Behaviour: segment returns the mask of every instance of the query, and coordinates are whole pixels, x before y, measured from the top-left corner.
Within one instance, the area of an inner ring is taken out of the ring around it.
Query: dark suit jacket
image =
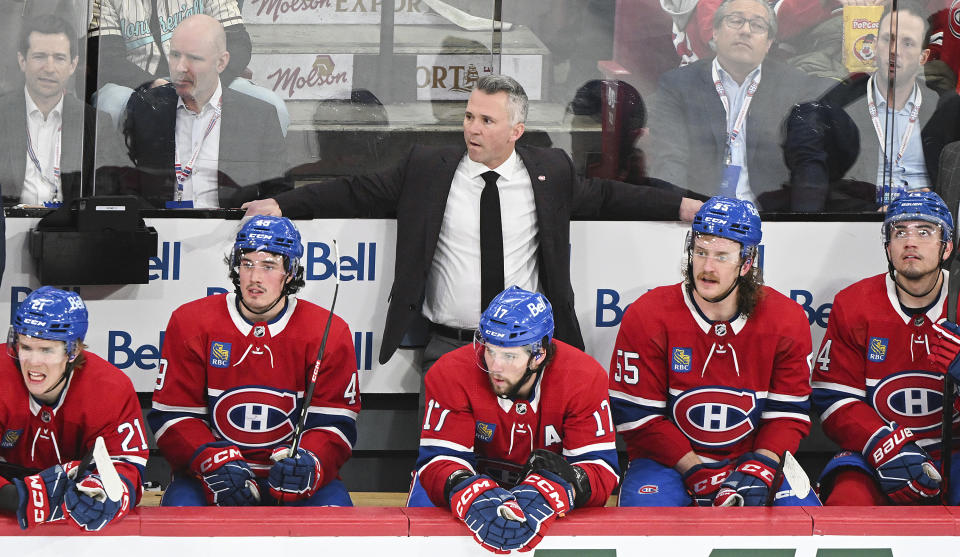
[[[120,148],[109,117],[103,113],[99,114],[98,126],[84,126],[84,119],[89,118],[91,122],[98,114],[94,108],[67,93],[64,98],[62,119],[61,154],[61,187],[64,200],[69,200],[79,196],[81,189],[81,171],[87,176],[91,176],[96,162],[99,167],[101,161],[95,161],[92,151],[98,139],[106,151]],[[5,204],[18,204],[22,190],[26,166],[26,116],[24,92],[22,88],[0,97],[0,145],[0,186]],[[81,163],[83,146],[91,150],[90,155]]]
[[[397,231],[395,278],[391,291],[379,361],[385,364],[399,345],[405,332],[421,313],[427,274],[432,262],[439,237],[448,195],[456,169],[466,150],[461,146],[414,146],[403,163],[390,172],[375,175],[339,178],[329,182],[307,185],[275,197],[286,217],[397,218]],[[570,279],[570,253],[569,224],[571,217],[674,220],[678,218],[680,195],[645,186],[640,186],[605,180],[580,180],[568,155],[560,149],[517,146],[517,152],[531,177],[539,227],[539,276],[543,292],[553,305],[556,338],[582,348],[583,340],[574,310],[574,295]]]
[[[710,59],[669,71],[661,77],[656,95],[654,107],[650,114],[651,149],[648,158],[652,175],[706,196],[718,195],[725,162],[727,136],[725,110],[713,82]],[[768,60],[762,63],[762,78],[750,106],[746,121],[747,163],[750,188],[757,195],[778,189],[788,181],[788,172],[780,150],[782,124],[790,113],[791,107],[798,102],[815,98],[825,85],[823,81],[782,64]]]
[[[219,207],[238,207],[244,202],[274,195],[287,188],[283,176],[284,141],[275,108],[271,105],[223,86],[218,169]],[[125,178],[118,193],[140,195],[153,205],[161,208],[174,197],[176,182],[174,167],[176,111],[178,97],[172,84],[151,89],[135,91],[128,104],[124,124],[124,134],[130,158],[138,170]]]
[[[879,144],[868,110],[866,96],[869,75],[857,75],[836,85],[817,102],[798,106],[788,128],[784,152],[791,170],[792,210],[808,212],[824,210],[871,210],[875,208],[875,185],[879,163]],[[922,101],[919,115],[920,133],[927,172],[932,186],[937,186],[940,152],[947,143],[960,139],[960,97],[951,91],[940,96],[921,81]]]

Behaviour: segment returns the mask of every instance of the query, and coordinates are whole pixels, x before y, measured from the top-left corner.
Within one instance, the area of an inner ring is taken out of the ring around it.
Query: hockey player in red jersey
[[[336,315],[332,319],[315,392],[310,401],[303,401],[307,381],[314,366],[330,312],[293,295],[305,284],[300,259],[304,251],[299,233],[287,218],[260,216],[249,220],[239,231],[229,261],[235,292],[192,301],[175,310],[166,330],[150,419],[158,446],[173,468],[174,478],[164,494],[162,504],[174,506],[275,504],[276,500],[307,506],[329,505],[350,506],[352,501],[338,475],[356,440],[356,418],[361,405],[354,347],[348,325]],[[293,432],[304,404],[310,405],[297,454],[290,454]]]
[[[0,500],[3,508],[16,506],[16,515],[21,528],[65,518],[85,531],[98,531],[111,522],[120,520],[139,500],[142,493],[141,479],[148,455],[147,441],[144,435],[139,402],[131,381],[117,368],[85,349],[83,342],[88,326],[88,314],[84,303],[78,294],[46,286],[34,291],[18,306],[0,362],[0,460],[29,469],[41,469],[39,473],[25,477],[0,478]],[[117,500],[108,498],[98,469],[79,470],[79,461],[89,453],[101,435],[121,480],[122,492]]]
[[[940,477],[933,457],[939,456],[943,378],[931,353],[942,335],[935,323],[945,315],[948,275],[939,265],[951,255],[954,220],[941,198],[933,192],[907,192],[889,205],[883,225],[883,240],[889,271],[860,281],[840,291],[834,299],[825,336],[815,360],[812,380],[814,404],[820,415],[825,434],[844,449],[829,462],[821,476],[821,494],[827,505],[864,505],[919,504],[935,501],[940,491]],[[954,490],[947,499],[957,505],[959,491]]]
[[[609,383],[614,422],[626,442],[630,463],[621,487],[620,506],[702,506],[763,505],[769,502],[779,462],[785,451],[795,452],[799,442],[809,432],[809,358],[811,343],[808,321],[799,305],[762,283],[761,269],[756,265],[762,224],[752,202],[716,196],[705,203],[695,216],[688,242],[684,282],[651,290],[628,307],[624,314],[610,364]],[[818,504],[813,500],[801,502],[795,497],[778,497],[776,504]]]
[[[603,506],[618,481],[618,464],[606,390],[606,371],[587,354],[553,338],[553,310],[543,295],[512,286],[495,297],[481,317],[476,342],[443,355],[426,375],[426,408],[421,437],[416,476],[408,505],[447,507],[466,524],[480,544],[491,551],[530,550],[540,541],[552,521],[577,507]]]

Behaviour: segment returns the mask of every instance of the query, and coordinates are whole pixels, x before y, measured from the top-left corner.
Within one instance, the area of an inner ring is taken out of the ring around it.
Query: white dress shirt
[[[25,87],[24,92],[26,101],[27,131],[4,130],[8,133],[29,133],[29,139],[40,166],[39,172],[37,166],[28,153],[24,153],[25,165],[24,181],[20,199],[21,204],[40,205],[45,202],[62,201],[62,194],[60,177],[55,175],[54,167],[60,167],[58,148],[62,127],[63,96],[45,117],[36,105]]]
[[[176,148],[180,163],[186,166],[199,146],[199,151],[191,174],[184,182],[183,201],[192,200],[194,208],[219,208],[217,181],[221,121],[219,117],[210,132],[204,137],[210,122],[219,111],[222,89],[219,82],[213,95],[197,114],[192,111],[183,103],[182,98],[178,98],[176,117]]]
[[[448,195],[436,252],[427,276],[423,315],[432,322],[456,328],[476,328],[481,314],[480,302],[481,286],[479,206],[481,194],[485,184],[481,174],[491,169],[480,163],[474,162],[465,154],[457,169]],[[531,180],[525,166],[514,151],[504,163],[493,170],[500,174],[497,184],[500,197],[501,217],[503,235],[505,288],[514,285],[532,291],[539,289],[537,253],[539,244],[537,215]]]

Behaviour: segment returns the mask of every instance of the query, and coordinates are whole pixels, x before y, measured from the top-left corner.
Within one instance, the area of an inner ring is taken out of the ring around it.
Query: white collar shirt
[[[715,58],[713,63],[721,80],[729,102],[729,109],[726,115],[726,132],[729,137],[746,99],[751,83],[760,76],[761,69],[760,65],[748,74],[742,83],[737,83]],[[747,160],[747,123],[750,112],[744,120],[742,127],[733,143],[729,146],[730,152],[730,164],[740,166],[740,171],[736,191],[736,198],[756,202],[756,197],[750,187]]]
[[[491,168],[473,161],[465,154],[457,168],[448,195],[437,247],[427,276],[423,315],[432,322],[456,328],[476,329],[481,313],[481,279],[479,210],[481,194],[485,184],[481,175]],[[539,246],[538,223],[531,179],[526,167],[514,151],[503,164],[493,170],[500,174],[497,184],[500,200],[504,253],[504,288],[515,284],[527,290],[535,291],[539,289],[537,254]]]
[[[45,117],[33,100],[25,86],[24,91],[26,102],[27,128],[28,138],[37,159],[35,164],[28,151],[24,153],[25,165],[24,181],[20,199],[21,204],[40,205],[46,202],[62,201],[61,181],[55,170],[60,167],[60,155],[58,151],[61,144],[60,138],[62,127],[63,96]]]
[[[220,136],[222,118],[217,117],[216,122],[208,134],[206,133],[211,121],[219,113],[222,90],[219,80],[217,88],[207,103],[196,113],[192,112],[183,102],[182,98],[178,98],[176,113],[176,149],[181,165],[186,166],[192,158],[195,151],[199,149],[191,174],[184,181],[183,201],[193,201],[194,208],[219,208],[219,200],[217,182]],[[176,190],[173,198],[176,199]]]

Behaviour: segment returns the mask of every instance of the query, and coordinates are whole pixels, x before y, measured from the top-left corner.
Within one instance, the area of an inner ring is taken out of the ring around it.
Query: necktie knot
[[[490,170],[492,171],[487,171],[481,174],[486,186],[495,186],[497,181],[500,176],[497,172]]]

